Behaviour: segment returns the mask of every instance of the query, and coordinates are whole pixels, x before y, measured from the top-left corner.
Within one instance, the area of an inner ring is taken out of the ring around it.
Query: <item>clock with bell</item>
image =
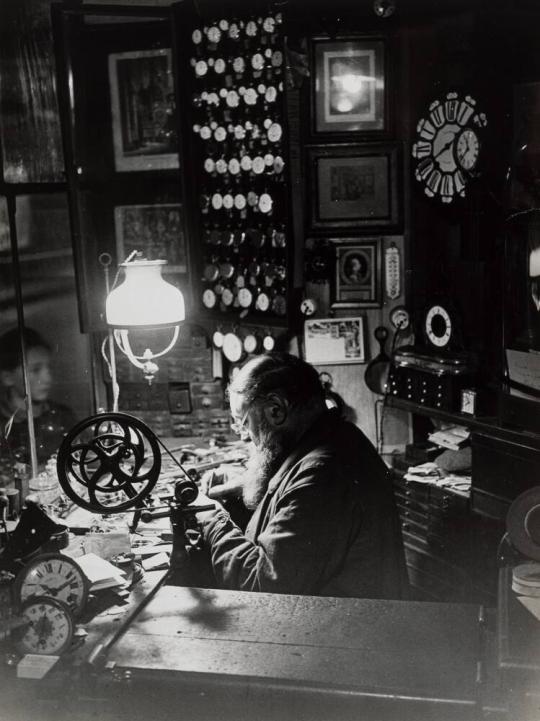
[[[443,101],[437,100],[430,104],[427,117],[421,119],[417,126],[417,138],[412,149],[412,156],[418,160],[415,171],[415,177],[424,187],[426,196],[440,199],[445,204],[451,203],[456,197],[465,197],[469,181],[478,174],[478,166],[481,150],[481,131],[488,124],[485,115],[476,110],[476,100],[469,95],[462,98],[455,92],[449,92]]]

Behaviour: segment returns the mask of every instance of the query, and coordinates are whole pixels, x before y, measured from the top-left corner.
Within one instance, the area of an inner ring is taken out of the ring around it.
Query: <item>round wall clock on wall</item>
[[[430,104],[428,116],[420,120],[417,126],[417,138],[412,149],[412,155],[418,162],[415,171],[415,178],[423,184],[425,194],[429,197],[437,197],[444,203],[451,203],[455,197],[465,197],[469,181],[477,175],[478,165],[481,152],[481,131],[488,124],[485,115],[476,111],[476,100],[468,95],[461,99],[456,92],[449,92],[443,101],[437,100]]]

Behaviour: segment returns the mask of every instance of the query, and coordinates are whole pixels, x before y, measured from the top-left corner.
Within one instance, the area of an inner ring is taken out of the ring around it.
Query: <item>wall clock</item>
[[[488,124],[485,115],[476,111],[476,100],[468,95],[461,99],[456,92],[449,92],[443,101],[437,100],[430,104],[428,116],[420,120],[417,126],[417,139],[412,148],[412,154],[418,161],[415,171],[415,178],[423,184],[425,194],[429,197],[437,197],[444,203],[451,203],[455,197],[465,197],[468,183],[476,175],[481,151],[481,131]]]

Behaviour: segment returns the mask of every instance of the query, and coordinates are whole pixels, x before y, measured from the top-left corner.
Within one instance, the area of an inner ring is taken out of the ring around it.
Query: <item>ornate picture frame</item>
[[[398,193],[398,144],[377,144],[312,146],[307,149],[310,196],[308,212],[311,230],[338,228],[383,228],[398,227],[400,220],[400,205]]]
[[[176,110],[171,49],[154,49],[109,54],[108,61],[111,101],[112,129],[115,171],[141,171],[175,169],[179,167]]]
[[[385,39],[373,37],[351,37],[342,39],[316,38],[312,40],[312,60],[313,64],[312,103],[313,133],[317,134],[326,133],[344,133],[383,132],[388,130],[388,109],[387,52]]]
[[[381,264],[383,238],[355,239],[329,239],[334,248],[335,264],[331,282],[331,308],[356,308],[363,307],[367,308],[380,307],[382,302],[382,271]]]
[[[160,259],[168,261],[168,265],[164,269],[164,273],[187,273],[187,251],[183,228],[182,205],[178,203],[163,203],[159,204],[142,204],[115,206],[114,215],[117,259],[120,264],[133,250],[141,251],[148,260],[156,260]]]

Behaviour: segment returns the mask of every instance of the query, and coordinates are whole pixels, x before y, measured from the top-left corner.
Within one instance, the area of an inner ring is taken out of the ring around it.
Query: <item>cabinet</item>
[[[428,484],[404,480],[404,474],[408,463],[398,461],[394,471],[394,482],[395,496],[400,518],[409,580],[414,598],[452,602],[474,602],[493,605],[496,593],[496,550],[503,531],[500,523],[473,514],[468,495]]]
[[[501,426],[494,417],[474,417],[427,407],[399,399],[387,399],[387,404],[412,412],[417,420],[429,419],[464,425],[471,431],[472,458],[471,495],[403,479],[408,466],[417,464],[398,458],[395,465],[395,493],[401,521],[410,581],[414,593],[419,597],[446,601],[494,603],[496,595],[497,549],[505,530],[506,513],[511,503],[519,494],[538,483],[540,464],[540,437]]]

